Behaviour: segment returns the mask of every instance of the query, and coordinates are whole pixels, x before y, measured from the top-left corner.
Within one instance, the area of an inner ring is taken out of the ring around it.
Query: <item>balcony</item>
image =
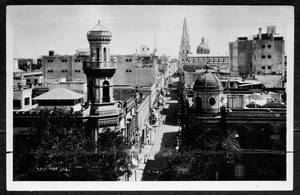
[[[102,61],[96,62],[96,61],[94,62],[87,61],[83,62],[83,69],[116,69],[116,62],[110,61],[104,61],[100,62]]]

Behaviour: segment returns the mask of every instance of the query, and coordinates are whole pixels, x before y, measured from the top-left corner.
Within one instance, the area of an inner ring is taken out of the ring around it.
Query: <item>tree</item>
[[[131,174],[131,167],[130,156],[121,134],[107,129],[99,136],[97,146],[90,137],[89,133],[93,127],[88,121],[83,121],[78,114],[65,111],[61,109],[55,109],[52,111],[46,110],[41,112],[32,122],[27,134],[23,135],[19,134],[14,136],[14,180],[57,181],[69,181],[86,180],[90,181],[113,180],[117,180],[126,173],[129,175]]]
[[[165,55],[163,55],[159,57],[158,60],[158,64],[167,63],[169,59],[169,57]]]

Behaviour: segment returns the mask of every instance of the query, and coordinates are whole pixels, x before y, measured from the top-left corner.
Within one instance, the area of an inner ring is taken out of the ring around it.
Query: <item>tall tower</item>
[[[187,24],[186,19],[185,17],[183,25],[183,29],[182,33],[180,49],[179,56],[179,60],[182,65],[186,60],[186,56],[187,54],[191,54],[190,43],[189,37]]]
[[[83,62],[83,70],[87,77],[87,100],[89,104],[90,108],[90,116],[98,125],[98,127],[109,126],[116,126],[118,121],[116,119],[119,113],[118,109],[117,109],[113,100],[113,76],[116,70],[116,63],[115,59],[111,59],[110,54],[110,48],[109,48],[112,35],[111,31],[110,33],[98,20],[98,24],[91,30],[87,34],[87,40],[89,41],[90,51],[90,55],[88,60]]]

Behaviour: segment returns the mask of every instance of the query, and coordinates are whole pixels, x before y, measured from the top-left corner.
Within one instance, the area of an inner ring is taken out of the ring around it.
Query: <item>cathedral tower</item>
[[[187,24],[186,19],[186,18],[184,19],[182,35],[181,40],[180,50],[179,55],[179,59],[180,63],[182,63],[186,61],[186,56],[187,54],[191,54],[190,43],[189,37]]]

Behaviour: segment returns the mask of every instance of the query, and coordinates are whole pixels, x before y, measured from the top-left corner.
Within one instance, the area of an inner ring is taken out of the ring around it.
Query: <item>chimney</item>
[[[55,52],[54,50],[49,50],[49,56],[54,56]]]
[[[259,40],[263,39],[262,38],[262,31],[261,33],[262,29],[260,27],[259,29]]]
[[[19,81],[18,86],[19,90],[22,90],[23,88],[22,82],[21,84]]]

